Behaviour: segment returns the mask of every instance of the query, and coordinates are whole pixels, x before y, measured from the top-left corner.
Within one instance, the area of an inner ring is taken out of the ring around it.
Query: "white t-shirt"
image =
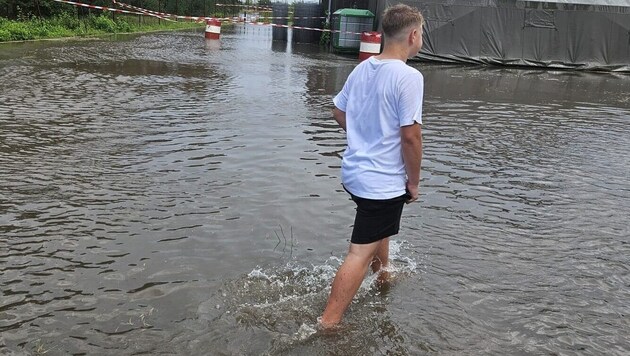
[[[358,197],[382,200],[400,196],[406,193],[406,173],[402,155],[400,128],[415,123],[422,124],[423,76],[419,71],[398,60],[378,60],[373,56],[358,65],[349,76],[342,90],[333,100],[336,107],[346,113],[347,147],[343,155],[342,168],[342,182],[347,190]]]

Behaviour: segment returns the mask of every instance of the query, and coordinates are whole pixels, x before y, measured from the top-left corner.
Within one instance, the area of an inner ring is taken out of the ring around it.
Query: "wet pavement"
[[[220,42],[205,40],[202,32],[155,33],[82,41],[58,41],[0,45],[0,353],[5,354],[112,354],[339,355],[498,354],[624,355],[630,352],[630,289],[628,216],[630,212],[630,77],[623,75],[413,63],[425,76],[424,152],[420,202],[405,207],[401,232],[393,243],[394,282],[389,289],[377,289],[368,278],[350,309],[342,330],[330,335],[313,330],[323,308],[334,273],[347,247],[355,207],[340,186],[340,157],[344,147],[344,135],[331,118],[332,99],[356,63],[355,58],[331,54],[315,45],[272,42],[269,28],[238,25],[223,32]]]

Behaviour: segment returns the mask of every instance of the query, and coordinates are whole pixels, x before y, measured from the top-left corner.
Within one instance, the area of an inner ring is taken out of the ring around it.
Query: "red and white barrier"
[[[218,19],[213,18],[208,20],[207,19],[205,34],[205,38],[208,39],[218,40],[220,38],[221,26],[221,21]]]
[[[205,20],[210,19],[208,18],[191,16],[183,16],[166,13],[158,12],[134,6],[114,0],[112,0],[114,4],[137,11],[141,12],[146,15],[151,16],[157,17],[165,20],[174,21],[171,19],[177,19],[192,20],[197,22],[201,22]]]
[[[156,17],[168,21],[173,21],[173,19],[187,19],[199,22],[206,21],[206,28],[205,37],[212,39],[220,39],[221,21],[230,22],[238,22],[238,17],[234,18],[217,18],[186,16],[182,16],[159,12],[133,6],[114,0],[112,0],[115,5],[128,8],[129,10],[92,5],[66,0],[54,0],[52,1],[83,7],[113,12]],[[346,33],[360,35],[363,33],[326,29],[297,26],[258,22],[245,22],[249,25],[257,25],[306,30],[335,33]],[[266,19],[285,19],[288,17],[263,17]],[[317,17],[296,17],[296,19],[319,18]],[[379,43],[379,51],[380,49],[380,41]]]
[[[219,4],[214,4],[218,7],[235,7],[247,9],[253,9],[263,11],[270,11],[274,10],[270,7],[252,5],[234,4],[227,4],[217,3]]]
[[[369,32],[361,32],[359,55],[359,60],[362,61],[372,56],[380,54],[382,35],[378,32],[373,31]]]
[[[324,16],[320,17],[279,17],[269,17],[261,16],[257,18],[260,19],[292,19],[296,20],[301,19],[325,19],[328,18]]]
[[[257,22],[245,22],[244,24],[248,25],[263,26],[269,26],[273,27],[286,28],[304,30],[309,30],[321,32],[340,33],[352,34],[359,35],[363,34],[359,32],[343,31],[339,30],[325,29],[308,27],[288,25],[271,23]]]
[[[139,15],[143,15],[142,13],[124,10],[113,8],[92,5],[81,3],[71,1],[61,0],[53,0],[53,1],[72,5],[82,7],[94,9],[98,9],[98,10],[114,12],[132,14]]]

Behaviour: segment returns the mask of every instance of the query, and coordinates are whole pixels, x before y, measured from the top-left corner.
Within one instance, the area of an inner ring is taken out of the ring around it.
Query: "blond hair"
[[[386,8],[383,14],[382,22],[382,26],[385,37],[395,39],[401,35],[403,31],[412,26],[424,26],[424,19],[419,9],[403,4],[398,4],[393,6]]]

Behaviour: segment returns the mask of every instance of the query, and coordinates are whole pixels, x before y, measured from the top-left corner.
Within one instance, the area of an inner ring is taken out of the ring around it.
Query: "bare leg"
[[[389,238],[386,238],[379,241],[379,245],[376,254],[372,260],[371,266],[373,273],[378,273],[377,281],[379,284],[383,284],[387,282],[389,278],[389,272],[386,270],[389,264]]]
[[[385,268],[388,266],[389,252],[389,238],[386,238],[379,241],[379,245],[376,254],[372,260],[371,264],[372,272],[376,273],[383,268]]]
[[[351,302],[362,282],[364,278],[370,263],[376,254],[380,245],[380,241],[369,244],[350,244],[349,252],[344,261],[337,272],[333,282],[329,299],[320,321],[321,326],[328,328],[337,325],[341,320],[345,311]]]

